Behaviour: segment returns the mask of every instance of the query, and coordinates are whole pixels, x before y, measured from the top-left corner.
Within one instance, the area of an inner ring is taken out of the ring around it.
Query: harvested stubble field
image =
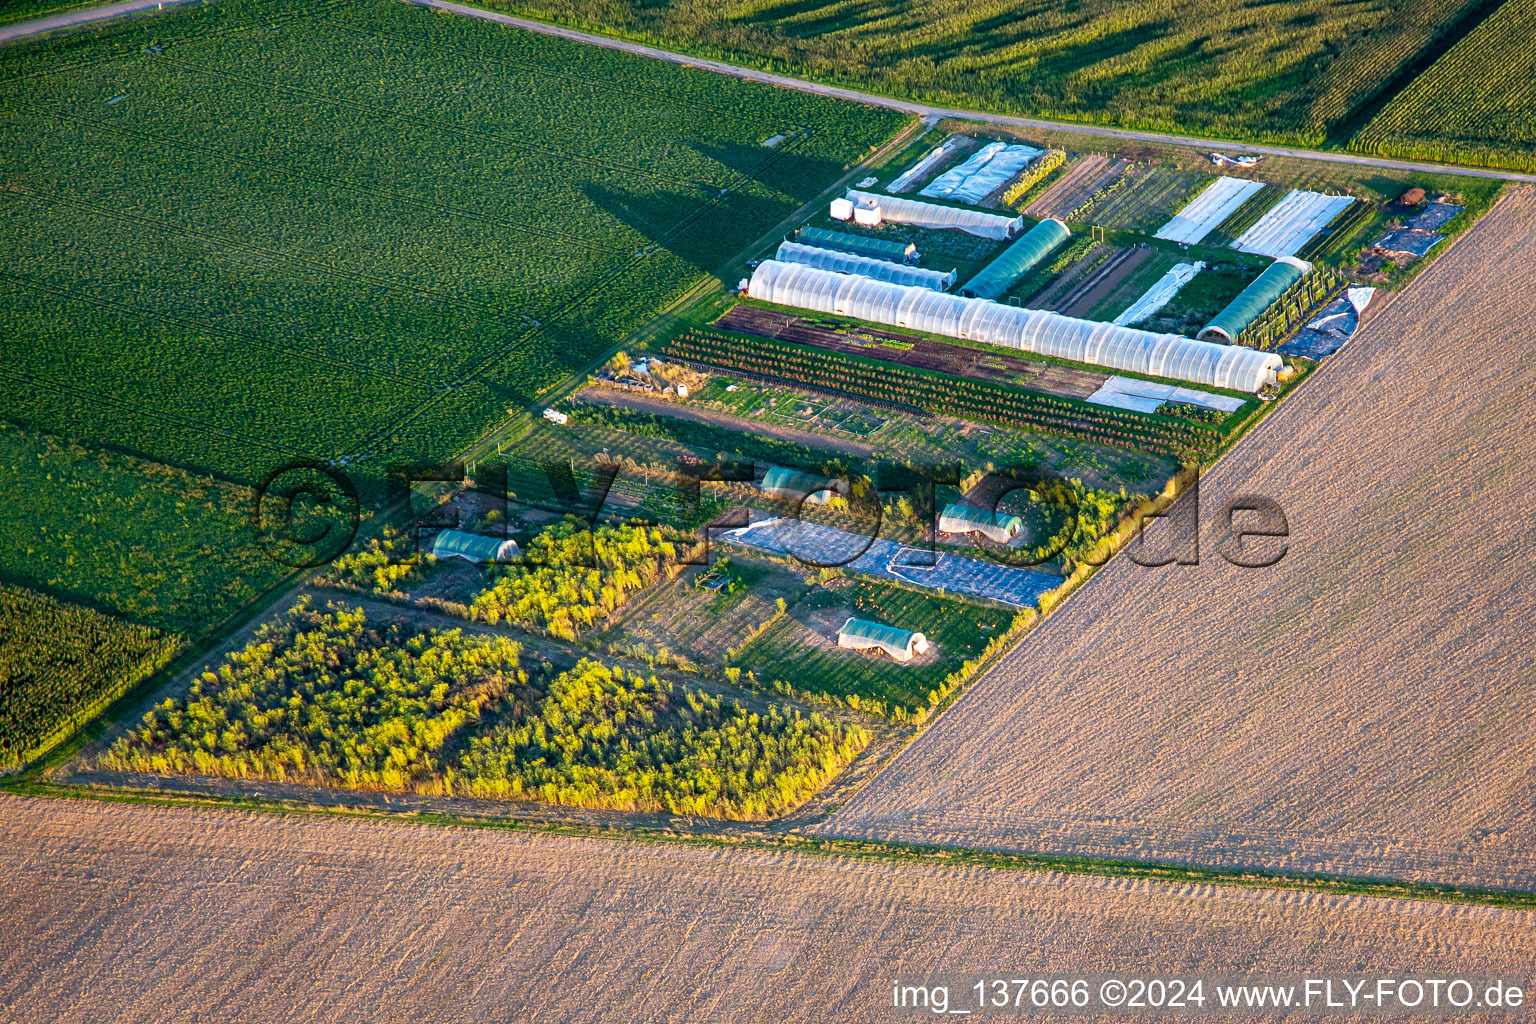
[[[824,828],[835,835],[1295,869],[1529,888],[1536,877],[1536,636],[1530,629],[1536,592],[1536,530],[1528,506],[1536,485],[1535,265],[1526,257],[1536,228],[1536,189],[1513,190],[1408,292],[1395,296],[1319,374],[1220,462],[1201,486],[1205,541],[1199,566],[1149,570],[1120,557],[1020,646]],[[1289,552],[1272,569],[1237,569],[1216,555],[1218,510],[1236,493],[1277,500],[1289,521]]]
[[[1464,976],[1525,973],[1536,937],[1536,914],[1501,909],[1115,880],[1056,874],[859,861],[801,855],[356,821],[283,818],[239,812],[0,797],[0,888],[8,910],[0,919],[0,1017],[18,1024],[205,1020],[774,1022],[867,1021],[890,1021],[890,982],[944,971],[1049,976],[1081,971],[1086,963],[1109,971],[1307,973],[1430,970]]]

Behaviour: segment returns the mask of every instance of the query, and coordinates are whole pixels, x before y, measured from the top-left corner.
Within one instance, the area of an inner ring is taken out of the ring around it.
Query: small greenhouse
[[[1019,238],[975,275],[960,291],[962,295],[987,299],[994,299],[1006,292],[1059,246],[1070,239],[1070,232],[1065,223],[1058,219],[1050,218],[1041,221]]]
[[[918,254],[915,244],[881,239],[808,226],[800,229],[795,240],[805,245],[851,253],[877,259],[903,263],[910,262],[917,258]]]
[[[849,189],[845,196],[858,207],[872,204],[878,207],[883,221],[934,229],[956,229],[980,237],[998,240],[1009,239],[1022,230],[1024,221],[1020,216],[1010,217],[896,197],[885,196]]]
[[[899,662],[909,662],[914,656],[927,653],[929,646],[928,640],[923,633],[910,631],[877,622],[849,617],[838,632],[838,646],[844,648],[858,650],[880,650]]]
[[[749,283],[748,295],[762,301],[963,339],[1112,369],[1253,393],[1276,380],[1284,361],[1273,353],[1067,317],[1051,311],[1026,309],[993,302],[875,281],[858,275],[837,274],[802,265],[769,260],[758,265]]]
[[[506,563],[516,559],[520,549],[514,540],[479,535],[446,528],[437,534],[432,549],[433,556],[438,559],[457,557],[477,564]]]
[[[767,470],[760,489],[764,494],[796,502],[804,501],[808,504],[825,504],[830,501],[830,494],[847,494],[849,487],[847,481],[830,478],[774,465]]]
[[[877,280],[946,292],[956,281],[956,271],[942,272],[840,251],[812,246],[786,240],[780,244],[774,258],[783,262],[801,264],[839,273],[857,274]]]
[[[978,533],[998,543],[1009,543],[1023,530],[1023,521],[1019,516],[987,511],[956,503],[946,505],[940,515],[938,525],[940,532],[951,534],[965,534]]]
[[[1289,256],[1282,256],[1266,269],[1225,307],[1198,334],[1199,339],[1231,345],[1243,330],[1261,317],[1270,306],[1312,269],[1311,263]]]

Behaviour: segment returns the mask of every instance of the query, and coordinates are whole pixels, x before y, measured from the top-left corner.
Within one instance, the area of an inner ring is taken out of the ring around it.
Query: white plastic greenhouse
[[[1247,252],[1276,258],[1292,256],[1299,251],[1317,234],[1354,201],[1351,196],[1320,193],[1294,189],[1233,242],[1231,247]]]
[[[897,197],[879,195],[850,189],[845,197],[854,203],[855,208],[877,206],[884,221],[935,229],[957,229],[981,237],[997,240],[1007,240],[1023,228],[1023,217],[1008,217],[971,210],[928,203]]]
[[[1214,229],[1264,187],[1261,182],[1220,175],[1156,232],[1154,237],[1188,244],[1199,243]]]
[[[938,176],[935,180],[919,191],[919,195],[975,205],[1003,185],[1044,151],[1035,147],[996,142],[985,146],[962,163]]]
[[[857,274],[881,281],[942,291],[948,290],[956,281],[956,271],[942,272],[784,240],[779,246],[773,258],[779,261],[805,265],[844,274]]]
[[[765,261],[756,268],[749,284],[749,296],[762,301],[907,328],[1120,370],[1253,393],[1276,380],[1283,363],[1280,355],[1068,317],[1050,311],[1034,310],[876,281],[862,276],[834,273],[799,264]]]

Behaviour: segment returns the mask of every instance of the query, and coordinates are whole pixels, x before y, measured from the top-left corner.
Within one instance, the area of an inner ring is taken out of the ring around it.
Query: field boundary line
[[[579,807],[509,802],[509,810],[530,809],[535,816],[493,815],[364,804],[328,803],[261,795],[59,782],[49,777],[48,769],[60,763],[102,719],[95,720],[47,759],[0,779],[0,792],[15,796],[238,811],[283,816],[356,819],[407,827],[497,829],[603,841],[684,845],[959,868],[1051,873],[1176,885],[1206,885],[1254,891],[1302,893],[1322,897],[1397,900],[1536,912],[1536,892],[1361,876],[1044,853],[1020,853],[986,849],[808,835],[800,831],[771,831],[772,822],[738,822],[672,814],[679,827],[638,826],[627,823],[629,812],[595,812]],[[587,823],[554,818],[563,813],[588,815]],[[346,794],[348,790],[314,787],[319,795]]]
[[[614,49],[728,76],[925,117],[950,118],[1033,129],[1145,142],[1156,142],[1206,149],[1217,149],[1398,170],[1459,175],[1536,183],[1536,174],[1420,161],[1387,159],[1346,152],[1336,152],[1224,140],[1057,121],[931,105],[813,81],[662,49],[619,36],[605,35],[443,0],[400,0],[409,5],[476,18],[572,41]]]

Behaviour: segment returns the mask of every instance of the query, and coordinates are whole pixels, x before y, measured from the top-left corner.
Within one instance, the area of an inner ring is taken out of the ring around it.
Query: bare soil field
[[[1138,247],[1123,249],[1077,286],[1057,304],[1057,311],[1068,316],[1083,318],[1122,285],[1125,280],[1135,274],[1141,266],[1155,255],[1154,250]]]
[[[212,810],[0,797],[0,1018],[9,1022],[329,1021],[710,1022],[890,1021],[891,978],[919,979],[934,971],[1033,976],[1083,971],[1325,972],[1428,969],[1474,975],[1527,973],[1536,939],[1536,914],[1491,908],[854,860],[783,853]]]
[[[1199,565],[1143,569],[1123,555],[1104,570],[941,718],[825,828],[828,833],[932,843],[1246,865],[1513,887],[1536,888],[1536,520],[1530,514],[1536,479],[1536,263],[1528,257],[1536,229],[1536,190],[1520,186],[1407,291],[1371,313],[1355,338],[1310,382],[1223,459],[1201,484],[1203,543]],[[1288,553],[1270,569],[1238,569],[1218,555],[1220,511],[1239,493],[1278,501],[1289,523]]]

